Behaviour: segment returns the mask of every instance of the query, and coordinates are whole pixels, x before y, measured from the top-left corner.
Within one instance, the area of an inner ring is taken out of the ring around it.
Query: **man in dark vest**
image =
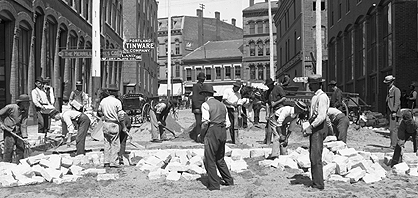
[[[198,138],[204,141],[204,163],[206,171],[208,175],[209,181],[207,186],[209,190],[220,190],[220,184],[229,186],[234,184],[233,179],[228,169],[228,167],[224,159],[226,139],[226,129],[231,125],[227,115],[227,110],[224,104],[213,97],[214,92],[212,84],[205,84],[200,92],[205,97],[205,101],[202,105],[201,109],[202,115],[202,128],[198,137]],[[218,169],[223,181],[218,177],[216,167]]]
[[[197,141],[197,136],[199,133],[201,129],[201,123],[202,117],[201,106],[204,101],[205,101],[205,97],[199,93],[202,90],[203,84],[205,80],[205,73],[201,72],[197,75],[197,79],[198,81],[197,83],[193,85],[192,100],[192,112],[194,113],[196,122],[193,131],[190,132],[190,138],[196,141]]]

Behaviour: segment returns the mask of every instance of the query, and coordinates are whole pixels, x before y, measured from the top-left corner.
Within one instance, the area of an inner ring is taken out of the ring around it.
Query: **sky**
[[[225,22],[230,23],[232,18],[236,18],[236,26],[241,27],[243,26],[242,21],[242,10],[249,7],[249,0],[162,0],[158,0],[159,3],[158,8],[158,18],[163,18],[168,16],[168,1],[170,5],[170,16],[178,16],[182,15],[191,16],[196,16],[196,9],[200,8],[200,4],[204,4],[203,17],[214,18],[217,10],[220,14],[221,20],[225,20]],[[255,3],[259,2],[263,2],[266,0],[254,0]]]

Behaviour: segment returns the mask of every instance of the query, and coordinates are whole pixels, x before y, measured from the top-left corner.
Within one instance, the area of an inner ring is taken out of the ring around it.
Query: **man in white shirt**
[[[38,133],[44,133],[46,138],[48,131],[49,133],[50,125],[49,127],[50,122],[50,118],[48,110],[52,105],[49,101],[46,92],[45,92],[43,83],[44,81],[42,77],[37,77],[35,80],[35,88],[31,91],[32,101],[35,106],[38,124]]]
[[[229,128],[231,139],[234,145],[236,141],[235,136],[235,129],[234,127],[236,123],[235,122],[235,118],[234,113],[238,113],[238,103],[241,98],[241,95],[239,91],[241,87],[241,83],[237,81],[233,83],[233,88],[229,89],[226,89],[223,96],[223,102],[227,108],[228,112],[229,119],[231,123],[231,127]]]
[[[71,138],[75,131],[74,123],[76,123],[78,127],[78,130],[76,134],[76,151],[77,149],[76,155],[86,154],[85,153],[85,141],[89,127],[91,122],[88,116],[81,112],[74,110],[68,110],[63,113],[58,113],[58,112],[54,115],[53,116],[51,112],[51,117],[52,117],[56,120],[61,120],[62,122],[62,134],[67,137],[67,143],[71,143]]]

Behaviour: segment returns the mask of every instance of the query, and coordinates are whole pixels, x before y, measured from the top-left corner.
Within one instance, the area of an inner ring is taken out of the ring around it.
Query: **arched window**
[[[258,51],[257,55],[259,56],[263,56],[264,54],[263,46],[263,42],[262,41],[258,41],[257,46],[258,47],[257,50]]]
[[[265,51],[266,55],[270,55],[270,41],[268,40],[265,41],[265,45],[266,53]]]
[[[175,41],[175,54],[178,55],[180,54],[180,42],[177,38]]]
[[[260,80],[263,80],[264,78],[264,66],[262,64],[258,64],[257,66],[258,72],[258,78],[256,79]]]
[[[249,66],[250,70],[250,78],[251,80],[255,80],[256,78],[256,69],[254,64],[252,64]]]
[[[254,41],[250,41],[249,45],[250,51],[250,56],[255,56],[255,45]]]

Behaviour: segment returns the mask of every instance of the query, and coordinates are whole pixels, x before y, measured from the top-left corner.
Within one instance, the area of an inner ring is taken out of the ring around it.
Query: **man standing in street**
[[[118,167],[117,162],[118,157],[118,153],[120,150],[120,142],[119,138],[120,126],[124,120],[122,112],[123,112],[122,107],[121,101],[117,98],[119,89],[116,84],[110,84],[107,90],[109,95],[101,101],[98,110],[98,115],[104,118],[103,130],[104,138],[104,167]]]
[[[400,102],[401,92],[399,88],[398,88],[394,85],[395,77],[391,75],[387,75],[389,76],[386,76],[383,82],[388,85],[389,90],[386,98],[386,102],[388,107],[389,113],[390,111],[389,122],[390,137],[391,141],[390,144],[390,148],[394,149],[397,143],[398,138],[397,135],[397,126],[398,118],[397,116],[400,110]]]
[[[207,101],[203,103],[201,108],[202,114],[202,129],[199,136],[204,142],[204,165],[209,178],[208,187],[209,190],[220,190],[220,184],[228,186],[235,184],[224,159],[225,152],[226,136],[226,130],[231,124],[228,119],[227,112],[224,104],[223,104],[213,97],[214,92],[212,85],[206,83],[200,93],[204,95]],[[223,181],[217,176],[217,167],[218,169]]]
[[[406,108],[414,109],[416,106],[417,95],[417,91],[415,89],[415,83],[412,83],[409,88],[410,88],[410,90],[409,94],[407,98],[408,102],[406,103],[408,103],[408,107]]]
[[[205,73],[201,72],[197,75],[197,79],[198,81],[197,83],[193,85],[192,96],[192,113],[194,113],[195,119],[195,126],[193,130],[192,130],[190,134],[190,138],[196,141],[197,141],[197,136],[200,132],[201,128],[201,123],[202,117],[201,106],[205,99],[203,95],[199,94],[203,86],[204,80],[205,82]]]
[[[0,131],[3,130],[4,146],[4,156],[2,161],[12,163],[12,159],[14,147],[16,148],[16,157],[15,161],[19,164],[19,160],[24,158],[24,151],[26,142],[23,141],[19,138],[13,135],[14,134],[21,137],[25,140],[28,136],[27,129],[27,121],[30,102],[29,95],[23,94],[16,100],[17,104],[10,104],[6,106],[0,110]]]
[[[73,90],[70,95],[69,100],[69,104],[71,105],[72,109],[74,109],[83,113],[87,104],[87,96],[82,89],[82,83],[81,81],[77,81],[76,84],[76,90]]]
[[[334,135],[336,136],[338,141],[342,141],[346,143],[347,143],[347,133],[349,125],[349,119],[346,115],[336,108],[332,107],[330,107],[327,114],[329,119],[329,122],[327,122],[332,130]]]
[[[44,81],[42,77],[39,77],[35,79],[35,88],[31,91],[32,101],[35,107],[36,111],[38,126],[38,133],[44,133],[46,138],[50,128],[50,118],[49,113],[47,108],[49,108],[53,105],[49,102],[46,92],[45,92],[43,83]]]
[[[286,99],[285,95],[286,95],[284,90],[283,89],[280,85],[275,85],[274,81],[270,78],[268,78],[265,83],[265,84],[268,88],[266,95],[266,106],[267,116],[269,116],[265,119],[267,120],[265,137],[264,142],[265,144],[269,145],[271,144],[272,134],[272,129],[270,125],[270,119],[273,119],[275,111],[284,106],[283,103],[284,103]]]
[[[330,107],[333,107],[342,110],[343,106],[342,97],[342,90],[337,87],[337,82],[335,80],[331,80],[328,84],[328,86],[330,86],[333,91],[330,102]]]
[[[61,120],[62,122],[62,135],[66,136],[67,138],[67,144],[71,143],[71,138],[75,131],[74,123],[76,123],[78,127],[78,130],[76,134],[76,155],[86,154],[85,153],[85,142],[88,130],[91,122],[88,116],[81,112],[74,110],[68,110],[63,113],[58,113],[58,111],[55,115],[51,114],[51,118],[52,117],[56,120]]]
[[[44,79],[43,83],[43,87],[48,99],[48,100],[52,106],[53,105],[55,104],[55,97],[53,87],[50,86],[51,79],[48,77]]]
[[[310,143],[309,151],[310,153],[311,168],[312,178],[313,183],[311,187],[323,190],[324,188],[323,170],[322,157],[323,145],[323,141],[327,134],[328,130],[326,123],[327,114],[329,106],[329,99],[326,93],[321,90],[323,84],[323,80],[321,75],[314,74],[308,77],[309,89],[315,93],[311,100],[310,116],[309,120],[310,124],[304,131],[305,136],[309,135]]]
[[[254,114],[254,125],[258,125],[259,123],[259,118],[261,107],[262,109],[263,99],[261,93],[262,92],[258,89],[257,89],[254,94],[253,106]]]
[[[241,87],[241,83],[239,82],[233,82],[233,87],[225,90],[224,92],[223,99],[222,97],[223,102],[227,108],[229,119],[231,123],[231,125],[229,128],[232,144],[236,144],[235,129],[235,117],[234,113],[238,115],[238,102],[241,98],[241,95],[239,91]]]
[[[154,108],[150,110],[150,117],[151,127],[152,141],[150,141],[156,143],[160,143],[163,141],[168,140],[165,134],[164,126],[166,126],[166,120],[170,110],[174,109],[177,105],[177,101],[176,100],[172,100],[168,101],[169,100],[163,100],[156,104]]]

